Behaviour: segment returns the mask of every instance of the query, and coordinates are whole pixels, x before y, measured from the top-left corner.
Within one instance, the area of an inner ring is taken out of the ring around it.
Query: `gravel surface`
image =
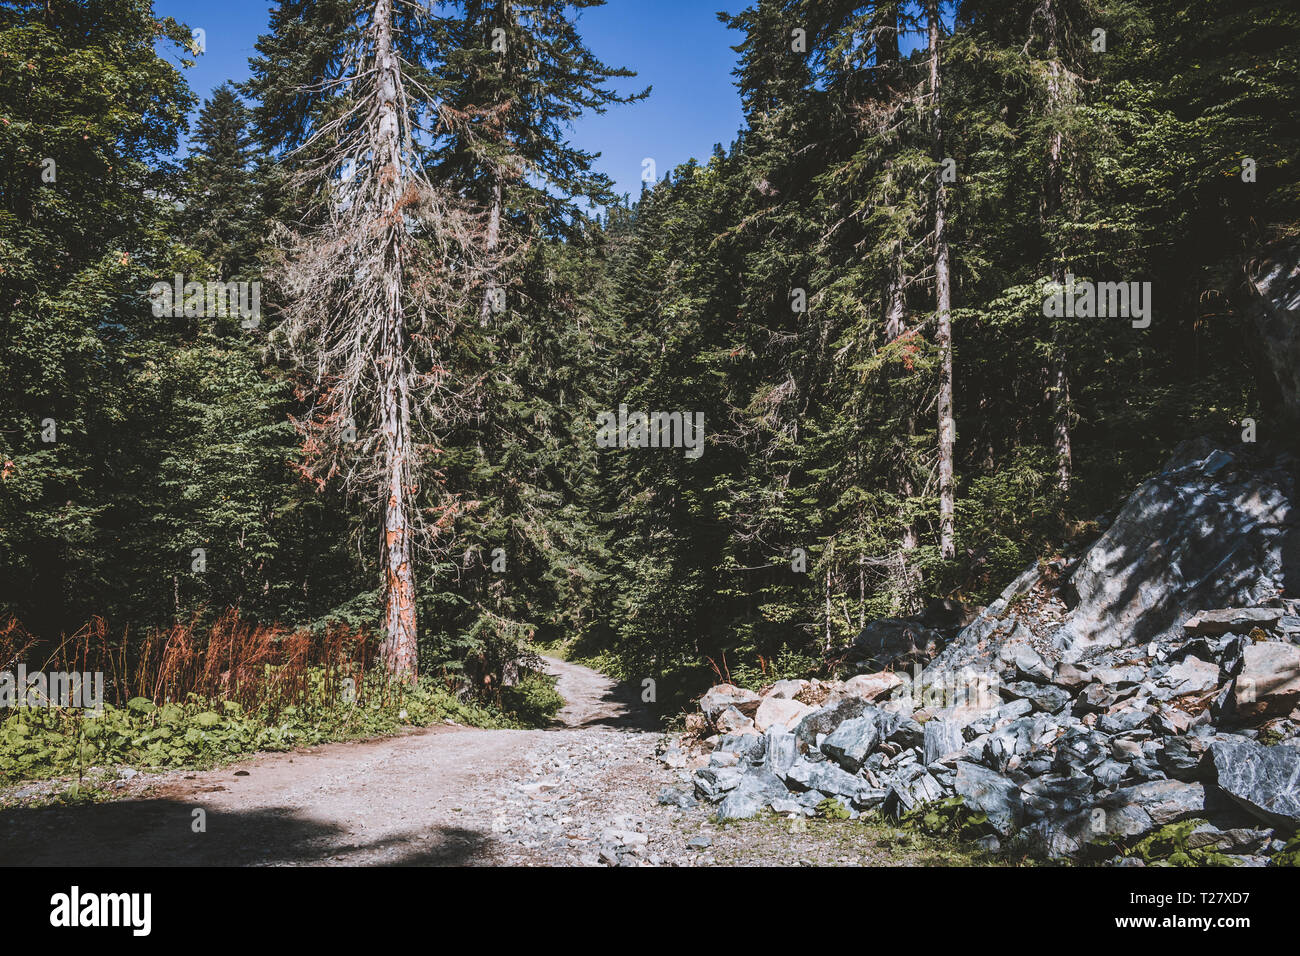
[[[552,730],[507,730],[437,727],[367,742],[331,744],[286,754],[270,754],[212,771],[136,775],[117,790],[118,800],[71,806],[13,806],[0,812],[0,865],[527,865],[898,864],[948,862],[946,855],[915,839],[858,823],[772,819],[723,826],[709,822],[710,806],[692,806],[689,768],[666,768],[655,753],[663,739],[630,696],[622,694],[610,680],[586,667],[547,659],[566,704]],[[667,789],[686,807],[661,804],[658,797]]]

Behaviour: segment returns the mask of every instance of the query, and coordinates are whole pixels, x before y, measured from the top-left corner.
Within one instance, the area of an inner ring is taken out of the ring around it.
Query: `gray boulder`
[[[820,708],[805,716],[795,728],[795,734],[801,746],[801,750],[818,749],[818,736],[829,736],[844,722],[860,717],[867,712],[876,710],[868,701],[857,697],[847,697],[837,703]]]
[[[992,827],[1003,836],[1011,835],[1020,825],[1023,818],[1023,805],[1019,788],[1014,782],[1000,774],[974,763],[960,760],[957,764],[954,791],[968,805],[985,813]]]
[[[1219,787],[1248,812],[1272,825],[1293,833],[1300,825],[1300,748],[1283,745],[1267,747],[1245,738],[1233,740],[1215,740],[1210,749]]]
[[[717,746],[717,751],[733,753],[752,763],[760,762],[764,757],[766,750],[766,739],[762,736],[754,734],[742,733],[744,734],[728,734],[723,736]]]
[[[798,757],[797,740],[794,734],[783,730],[778,727],[769,728],[766,738],[766,768],[783,778]]]
[[[726,796],[718,806],[716,817],[719,822],[724,822],[730,820],[750,819],[758,815],[771,801],[760,792],[744,790],[736,790]]]
[[[869,622],[857,636],[845,657],[845,662],[862,672],[877,672],[891,666],[898,669],[914,664],[925,665],[943,644],[942,634],[914,620],[902,618],[889,618]]]
[[[813,763],[801,758],[789,768],[786,779],[800,790],[817,790],[824,794],[843,796],[856,803],[867,803],[874,797],[873,790],[867,782],[829,762]],[[883,794],[878,795],[883,800]]]
[[[1190,783],[1174,780],[1154,780],[1116,791],[1102,799],[1101,805],[1105,807],[1140,806],[1148,813],[1157,827],[1204,814],[1206,809],[1206,790],[1200,783]]]
[[[1029,701],[1035,710],[1047,713],[1058,713],[1071,703],[1071,696],[1068,690],[1054,685],[1045,685],[1027,681],[1021,681],[1002,685],[1001,693],[1010,700],[1024,699]]]
[[[821,750],[850,772],[856,773],[881,739],[881,728],[877,713],[867,712],[861,716],[842,723],[823,741]]]
[[[924,724],[923,755],[922,762],[927,766],[960,751],[964,745],[961,724],[936,717]]]
[[[693,778],[697,794],[702,798],[714,802],[719,801],[727,792],[736,788],[740,783],[743,774],[741,770],[734,767],[705,767],[696,771]]]
[[[1272,372],[1271,388],[1266,390],[1284,421],[1292,425],[1300,425],[1300,243],[1293,242],[1275,248],[1255,264],[1248,277],[1255,296],[1251,312],[1257,340],[1257,352]]]
[[[1237,467],[1236,456],[1216,450],[1181,465],[1183,451],[1165,472],[1147,481],[1135,492],[1105,534],[1083,556],[1069,582],[1075,606],[1053,639],[1065,660],[1078,660],[1099,648],[1143,644],[1155,640],[1180,638],[1188,607],[1256,606],[1273,597],[1296,568],[1285,568],[1296,552],[1292,526],[1294,481],[1283,468]],[[1201,456],[1204,444],[1193,452]]]

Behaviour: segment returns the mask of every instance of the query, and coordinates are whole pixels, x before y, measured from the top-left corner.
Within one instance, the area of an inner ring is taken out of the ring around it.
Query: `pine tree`
[[[176,172],[169,162],[193,99],[167,55],[188,45],[190,32],[170,18],[157,18],[147,0],[11,1],[0,5],[0,335],[5,343],[0,364],[0,606],[17,614],[32,632],[49,639],[73,631],[95,613],[119,617],[152,604],[165,606],[156,569],[171,564],[147,539],[136,520],[141,489],[151,472],[135,445],[157,427],[131,393],[138,371],[171,332],[151,315],[146,289],[173,264],[173,250],[162,227]]]
[[[244,278],[251,274],[259,247],[264,241],[262,186],[258,177],[261,158],[250,128],[251,114],[238,97],[235,87],[227,82],[217,88],[201,108],[193,135],[193,142],[183,167],[186,207],[179,219],[188,244],[214,265],[216,279]]]

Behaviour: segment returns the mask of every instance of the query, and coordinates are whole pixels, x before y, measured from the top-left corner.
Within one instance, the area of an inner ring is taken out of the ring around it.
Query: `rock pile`
[[[985,846],[1051,857],[1077,857],[1101,847],[1128,846],[1166,824],[1202,820],[1186,838],[1189,846],[1232,855],[1245,864],[1265,864],[1300,825],[1300,602],[1278,599],[1269,605],[1201,611],[1142,646],[1107,649],[1085,661],[1047,660],[1026,641],[1001,644],[989,669],[964,668],[945,684],[928,674],[874,673],[836,682],[782,681],[758,692],[721,684],[706,692],[691,723],[713,749],[694,777],[696,795],[716,805],[719,820],[750,818],[766,808],[788,815],[808,815],[829,797],[853,814],[877,809],[897,818],[913,808],[955,796],[988,818]]]

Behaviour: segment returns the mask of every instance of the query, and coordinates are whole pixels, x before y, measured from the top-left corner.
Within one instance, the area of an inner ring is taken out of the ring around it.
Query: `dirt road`
[[[527,803],[556,802],[559,781],[546,779],[545,764],[559,770],[566,762],[556,754],[585,755],[648,794],[661,774],[652,758],[657,735],[611,681],[588,668],[547,659],[566,703],[553,730],[505,730],[435,727],[381,740],[327,745],[293,753],[267,755],[211,772],[163,774],[132,787],[126,799],[84,806],[8,810],[0,814],[0,864],[57,864],[75,861],[83,865],[481,864],[551,862],[554,849],[580,849],[593,841],[564,837],[564,847],[522,846],[511,828],[527,816],[528,805],[513,809],[512,798],[522,794]]]
[[[566,703],[553,729],[491,730],[440,726],[380,740],[327,745],[292,753],[270,754],[213,771],[138,775],[119,792],[123,798],[96,804],[0,809],[0,865],[152,866],[437,865],[918,865],[964,862],[946,849],[873,824],[769,818],[734,825],[711,822],[712,806],[694,804],[689,768],[668,769],[654,754],[660,735],[649,723],[633,689],[625,694],[607,678],[585,667],[547,659]]]

